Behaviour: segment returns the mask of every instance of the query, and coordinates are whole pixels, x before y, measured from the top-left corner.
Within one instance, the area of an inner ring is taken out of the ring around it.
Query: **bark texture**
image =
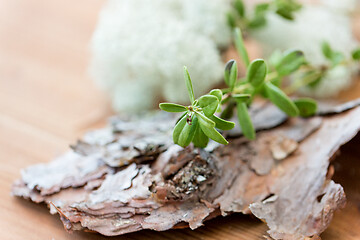
[[[119,235],[144,229],[162,231],[173,228],[188,227],[195,229],[211,218],[236,212],[252,214],[265,221],[269,227],[269,235],[275,239],[304,239],[308,237],[317,236],[326,229],[330,222],[334,211],[345,204],[345,195],[342,187],[332,181],[328,169],[330,159],[341,146],[355,136],[360,129],[360,107],[356,107],[359,101],[355,103],[320,107],[319,116],[305,119],[299,118],[288,119],[279,111],[275,111],[273,107],[264,102],[251,111],[257,130],[262,129],[253,142],[241,137],[241,129],[236,129],[229,135],[234,137],[227,146],[220,146],[214,143],[202,150],[189,147],[185,149],[172,144],[171,139],[172,115],[160,114],[145,117],[141,120],[124,121],[117,118],[112,119],[111,125],[106,128],[88,133],[67,153],[51,162],[28,167],[22,171],[22,178],[13,184],[13,194],[39,203],[44,202],[49,205],[51,214],[58,213],[67,230],[90,230],[109,236]]]

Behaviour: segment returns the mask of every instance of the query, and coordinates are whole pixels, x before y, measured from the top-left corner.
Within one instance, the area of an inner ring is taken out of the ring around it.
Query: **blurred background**
[[[65,151],[71,143],[88,130],[102,126],[106,123],[107,118],[117,111],[124,112],[129,104],[122,104],[124,99],[132,99],[133,95],[123,96],[125,90],[117,94],[102,83],[108,81],[102,76],[108,76],[121,62],[131,51],[135,52],[134,57],[148,49],[151,44],[144,48],[127,45],[117,45],[120,35],[108,31],[112,19],[123,21],[115,12],[109,11],[110,6],[120,5],[113,1],[104,11],[96,32],[106,38],[91,40],[97,24],[99,14],[106,1],[102,0],[53,1],[37,0],[0,0],[0,167],[0,207],[1,211],[0,228],[2,239],[103,239],[99,236],[86,233],[77,233],[70,235],[65,232],[59,219],[49,214],[45,206],[40,206],[9,196],[11,183],[20,176],[20,169],[35,163],[46,162]],[[175,239],[194,238],[219,239],[259,239],[267,230],[266,224],[247,216],[236,215],[223,219],[211,220],[208,225],[196,231],[184,230],[174,230],[164,233],[145,231],[115,239],[171,238]],[[339,239],[346,235],[348,239],[360,239],[360,210],[359,182],[356,177],[360,173],[359,168],[353,168],[352,172],[341,171],[341,167],[334,179],[344,185],[350,201],[345,209],[336,214],[331,226],[323,235],[324,239]],[[194,33],[186,41],[190,44],[181,45],[188,53],[194,47],[206,44],[208,51],[212,51],[214,62],[199,60],[198,55],[192,55],[190,60],[184,57],[173,66],[180,66],[188,60],[196,77],[212,64],[218,64],[214,68],[211,76],[216,76],[212,81],[213,85],[220,82],[222,77],[216,71],[217,67],[222,70],[223,64],[231,54],[225,51],[230,43],[230,36],[223,39],[217,39],[211,34],[217,29],[194,29]],[[167,83],[167,74],[171,75],[172,64],[164,65],[157,59],[164,59],[162,55],[147,60],[141,67],[146,73],[146,65],[158,63],[154,73],[162,73],[162,80],[149,88],[155,88],[159,85],[167,87],[149,97],[150,104],[138,110],[154,107],[159,99],[183,100],[181,96],[164,94],[176,90],[177,82]],[[360,153],[356,147],[360,142],[358,137],[345,147],[342,158],[338,161],[351,166],[351,162],[360,160]],[[355,14],[346,28],[350,27],[354,38],[358,40],[360,29],[359,16]],[[254,33],[260,44],[249,40],[246,44],[253,49],[252,53],[255,57],[263,52],[258,49],[264,36]],[[128,94],[132,93],[133,86],[144,86],[142,82],[137,82],[136,70],[131,70],[127,76],[135,76],[128,88]],[[108,77],[115,79],[116,85],[126,82],[120,72]],[[199,91],[206,91],[210,86],[200,78]],[[179,38],[172,38],[167,41],[170,46],[183,41]],[[203,31],[208,38],[199,40],[198,33]],[[209,14],[219,4],[218,0],[208,9]],[[172,56],[182,56],[178,49],[170,48],[174,51]],[[201,11],[203,5],[200,0],[197,9]],[[111,58],[114,62],[104,61],[102,58]],[[118,50],[126,55],[112,54]],[[198,45],[191,45],[195,38]],[[215,21],[206,18],[204,22]],[[109,42],[109,46],[104,46],[104,42]],[[195,69],[196,64],[203,68]],[[195,17],[200,12],[195,10]],[[105,69],[108,63],[112,66]],[[146,102],[148,97],[141,100]]]
[[[70,236],[65,232],[60,221],[49,214],[45,206],[37,206],[10,196],[11,183],[20,176],[20,169],[26,166],[40,162],[46,162],[65,151],[72,142],[85,131],[100,122],[105,123],[108,116],[112,113],[103,93],[95,87],[87,72],[90,53],[89,48],[89,41],[94,30],[100,8],[105,1],[101,0],[57,1],[35,0],[0,0],[0,162],[0,184],[1,192],[0,209],[1,213],[0,222],[1,239],[78,239],[80,235]]]

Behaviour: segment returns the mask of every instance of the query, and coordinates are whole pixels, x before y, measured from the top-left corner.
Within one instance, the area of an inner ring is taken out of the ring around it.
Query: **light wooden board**
[[[52,216],[44,205],[37,205],[27,201],[10,196],[11,183],[20,176],[20,169],[35,163],[48,161],[60,154],[72,143],[87,130],[104,125],[108,116],[112,114],[109,104],[104,96],[93,84],[87,74],[87,66],[89,57],[88,43],[96,22],[97,15],[104,0],[64,0],[60,1],[38,0],[0,0],[0,211],[0,239],[25,239],[29,240],[50,239],[109,239],[92,233],[78,233],[68,234],[63,228],[58,216]],[[337,212],[331,226],[323,235],[324,240],[347,239],[360,239],[360,190],[360,167],[347,167],[353,162],[360,162],[359,137],[345,147],[343,156],[338,162],[339,174],[334,176],[337,181],[343,183],[350,200],[346,208]],[[193,231],[187,229],[162,232],[144,231],[112,239],[261,239],[267,229],[266,225],[253,217],[236,214],[225,218],[220,217],[210,221],[205,226]]]

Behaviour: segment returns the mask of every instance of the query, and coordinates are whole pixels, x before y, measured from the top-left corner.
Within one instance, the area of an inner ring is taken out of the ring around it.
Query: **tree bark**
[[[241,129],[235,129],[228,135],[232,137],[228,146],[221,146],[212,142],[206,149],[182,148],[171,143],[171,130],[174,120],[172,115],[160,114],[145,117],[140,120],[124,121],[114,118],[111,125],[105,128],[86,134],[83,139],[71,147],[69,152],[49,163],[30,166],[22,171],[22,178],[14,183],[12,194],[26,198],[38,203],[44,202],[49,205],[51,214],[59,213],[66,230],[90,230],[109,236],[119,235],[144,229],[162,231],[173,228],[188,227],[195,229],[202,225],[204,221],[220,215],[224,216],[236,212],[252,214],[266,222],[269,227],[269,235],[275,239],[303,239],[307,237],[317,236],[326,229],[330,222],[334,211],[345,204],[345,195],[342,187],[331,180],[331,176],[328,172],[329,162],[340,146],[350,140],[360,129],[360,113],[359,100],[351,103],[336,105],[320,104],[319,116],[305,119],[299,118],[288,119],[279,111],[272,111],[273,107],[266,103],[259,104],[251,111],[258,130],[256,141],[249,141],[241,136]]]

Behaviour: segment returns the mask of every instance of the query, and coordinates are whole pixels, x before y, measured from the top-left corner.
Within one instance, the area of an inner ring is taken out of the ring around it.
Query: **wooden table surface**
[[[0,239],[24,239],[28,240],[51,239],[109,239],[96,234],[75,232],[71,235],[64,230],[58,216],[50,215],[45,205],[38,205],[25,200],[12,197],[10,191],[12,182],[20,176],[20,169],[35,163],[46,162],[63,152],[72,143],[87,130],[104,125],[108,116],[112,114],[108,102],[105,97],[93,84],[87,73],[87,68],[89,56],[88,43],[95,25],[98,12],[104,0],[64,0],[60,1],[38,0],[0,0],[0,167]],[[337,212],[331,226],[322,234],[323,240],[348,239],[360,239],[360,168],[360,136],[345,146],[341,157],[336,160],[337,170],[335,180],[343,184],[349,200],[346,208]],[[162,232],[144,231],[110,239],[261,239],[267,229],[266,225],[253,217],[235,214],[225,218],[220,217],[210,221],[205,226],[193,231],[187,229]]]

